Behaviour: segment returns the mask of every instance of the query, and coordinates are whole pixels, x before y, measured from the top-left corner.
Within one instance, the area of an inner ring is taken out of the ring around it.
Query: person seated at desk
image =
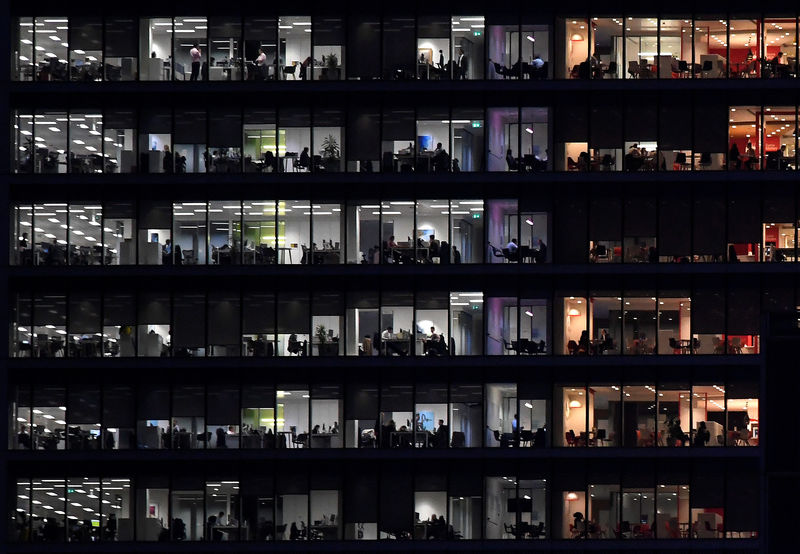
[[[389,240],[384,243],[384,256],[385,260],[389,263],[400,263],[402,259],[402,253],[398,250],[399,246],[395,240],[395,236],[393,235],[389,237]]]
[[[320,434],[320,425],[318,424],[312,428],[311,433],[313,435]]]
[[[268,169],[273,173],[278,171],[278,159],[272,151],[268,151],[263,154],[264,169]]]
[[[444,172],[449,170],[449,161],[450,157],[447,153],[443,147],[440,141],[433,152],[432,161],[434,172]]]
[[[511,261],[517,261],[518,244],[518,240],[516,238],[512,238],[505,248],[501,250],[489,243],[491,249],[494,256],[508,259]]]
[[[599,341],[597,348],[597,353],[601,355],[608,350],[612,350],[614,347],[613,339],[612,338],[606,329],[602,329],[600,334]]]
[[[384,354],[390,356],[395,353],[401,356],[406,356],[407,354],[395,341],[397,340],[397,336],[393,333],[393,329],[390,325],[381,335],[381,339],[385,350]]]
[[[538,243],[538,249],[534,250],[532,256],[534,263],[545,263],[547,258],[547,247],[543,240],[539,238]]]
[[[514,171],[519,169],[519,164],[518,160],[514,157],[512,149],[508,149],[505,157],[509,171]]]
[[[544,66],[545,62],[544,62],[539,54],[536,54],[531,61],[530,64],[533,69],[537,71],[541,70]]]
[[[779,51],[770,61],[771,66],[774,76],[780,78],[786,78],[790,77],[790,71],[789,67],[785,62],[784,53]]]

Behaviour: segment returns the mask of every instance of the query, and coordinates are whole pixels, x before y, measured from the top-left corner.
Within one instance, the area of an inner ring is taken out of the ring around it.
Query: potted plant
[[[316,326],[315,332],[318,342],[318,348],[319,356],[337,356],[339,348],[338,345],[338,341],[334,340],[329,343],[328,329],[323,325],[321,324]]]
[[[338,171],[340,166],[340,157],[341,155],[338,142],[334,136],[329,134],[322,142],[321,150],[323,166],[325,171]]]
[[[337,55],[332,52],[327,56],[323,56],[323,64],[325,67],[324,72],[324,76],[325,80],[339,80],[339,63]]]

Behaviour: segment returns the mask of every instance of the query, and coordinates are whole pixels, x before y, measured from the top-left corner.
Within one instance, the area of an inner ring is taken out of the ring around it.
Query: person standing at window
[[[256,80],[266,80],[268,71],[267,70],[266,59],[266,55],[263,49],[259,47],[259,54],[255,61],[257,71],[256,76]]]
[[[200,72],[201,62],[201,53],[198,43],[194,43],[190,51],[191,61],[191,65],[192,67],[190,81],[196,81]]]
[[[458,66],[458,72],[457,79],[467,79],[468,63],[468,59],[465,54],[463,49],[459,49],[459,54],[457,66]]]

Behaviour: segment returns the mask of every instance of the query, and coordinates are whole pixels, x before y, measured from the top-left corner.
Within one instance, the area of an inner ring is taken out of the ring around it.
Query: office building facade
[[[137,2],[129,5],[13,2],[4,13],[4,141],[6,280],[6,447],[3,454],[4,548],[8,552],[339,550],[648,550],[775,551],[794,523],[769,507],[799,488],[791,405],[799,391],[787,373],[798,338],[798,14],[793,6],[573,4],[566,6],[494,5],[485,2],[391,5],[350,2],[298,6]]]

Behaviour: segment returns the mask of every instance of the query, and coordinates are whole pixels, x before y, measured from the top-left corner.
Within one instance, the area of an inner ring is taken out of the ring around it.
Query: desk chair
[[[569,354],[572,355],[577,355],[579,348],[577,342],[574,340],[570,340],[567,345],[567,349]]]
[[[299,448],[303,448],[308,446],[308,433],[301,433],[297,435],[292,437],[292,444]]]
[[[452,434],[451,448],[460,448],[465,447],[465,433],[457,431],[454,431]]]
[[[281,71],[285,80],[286,80],[288,75],[291,75],[293,80],[296,80],[296,74],[295,76],[296,67],[295,65],[291,65],[289,66],[282,66]]]
[[[505,258],[510,262],[518,262],[520,257],[519,252],[520,252],[519,248],[513,253],[507,248],[503,248],[502,251]]]
[[[608,78],[617,78],[617,73],[618,67],[616,61],[611,61],[607,69],[603,70],[603,76],[611,76]]]
[[[520,433],[520,446],[532,446],[534,441],[534,435],[532,430],[522,430]]]
[[[640,73],[640,67],[638,61],[628,61],[628,72],[633,79],[638,78]]]

